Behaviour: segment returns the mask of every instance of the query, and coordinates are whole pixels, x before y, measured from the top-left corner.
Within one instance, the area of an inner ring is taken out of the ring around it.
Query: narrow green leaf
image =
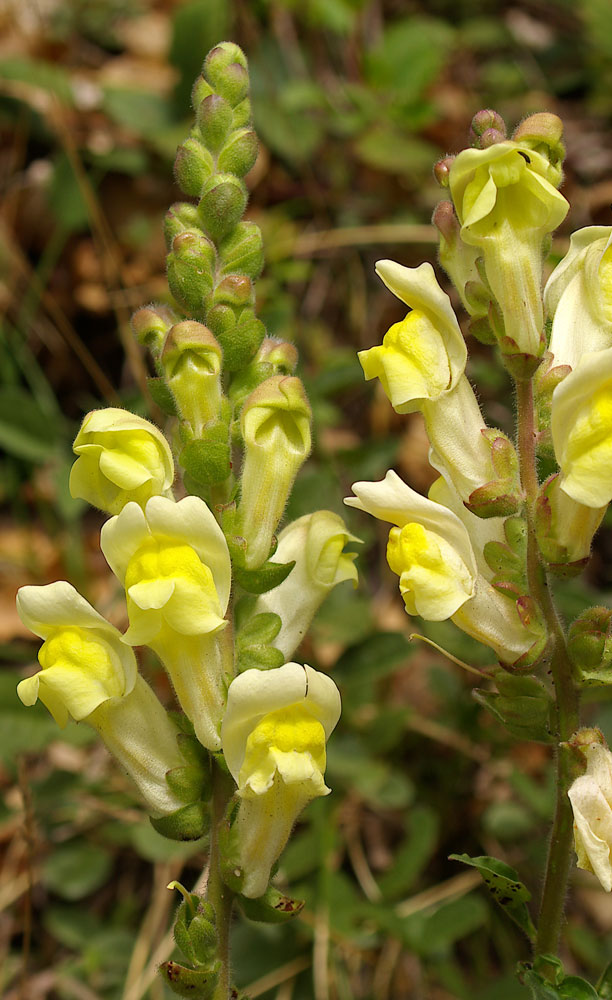
[[[466,854],[451,854],[449,858],[460,862],[477,869],[495,900],[507,914],[521,929],[531,941],[535,940],[536,931],[528,911],[526,904],[531,899],[531,894],[524,884],[519,880],[517,872],[512,868],[500,860],[489,856],[481,856],[472,858]]]

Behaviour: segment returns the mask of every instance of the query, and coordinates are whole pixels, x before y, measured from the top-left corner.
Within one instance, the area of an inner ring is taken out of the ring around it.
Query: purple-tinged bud
[[[213,303],[227,305],[240,308],[246,305],[253,305],[255,300],[254,288],[251,280],[246,274],[229,274],[219,283],[215,289],[213,299]]]
[[[505,139],[507,132],[505,122],[499,113],[492,109],[482,109],[475,114],[472,120],[470,130],[470,139],[474,145],[479,145],[475,140],[480,139],[487,130],[494,129],[502,134]]]
[[[432,217],[432,223],[439,231],[444,240],[450,244],[454,243],[459,236],[460,230],[460,224],[451,201],[442,201],[437,204]]]
[[[433,170],[434,177],[441,188],[449,188],[449,177],[451,164],[455,158],[454,156],[450,155],[441,159],[434,165]]]
[[[195,81],[192,89],[191,100],[193,109],[197,112],[197,110],[202,102],[203,101],[214,92],[212,87],[206,80],[202,74]]]
[[[486,130],[479,139],[477,144],[479,149],[486,149],[498,143],[506,141],[506,136],[499,130],[492,128]]]
[[[168,249],[171,249],[174,239],[178,236],[186,231],[200,228],[196,206],[187,202],[178,202],[171,205],[165,217],[163,225],[165,238]]]
[[[211,293],[216,254],[213,244],[200,232],[191,230],[182,233],[173,240],[172,249],[167,258],[168,281],[172,293],[179,304],[188,311],[198,313],[202,311],[206,297]]]
[[[167,332],[177,320],[175,313],[168,307],[163,305],[154,305],[146,307],[142,307],[134,313],[131,319],[132,330],[137,341],[141,344],[148,347],[154,357],[158,357],[163,347]]]
[[[233,174],[239,177],[243,177],[251,170],[257,158],[258,150],[258,141],[256,133],[251,129],[241,128],[232,133],[219,154],[217,164],[219,171]]]
[[[196,126],[206,147],[214,153],[218,153],[228,139],[233,123],[233,113],[230,104],[217,94],[212,94],[203,100],[196,111]]]
[[[233,117],[233,128],[236,129],[245,128],[250,126],[252,122],[252,108],[250,98],[246,98],[234,108]]]
[[[208,53],[203,68],[204,75],[216,92],[224,98],[234,107],[242,101],[247,96],[249,88],[249,80],[247,59],[240,47],[233,42],[222,42]]]
[[[467,328],[467,332],[474,337],[481,343],[489,346],[496,344],[496,337],[494,332],[491,327],[488,316],[479,316],[471,319],[468,324]]]
[[[270,363],[275,369],[274,374],[291,374],[296,370],[298,359],[298,352],[296,346],[292,343],[280,340],[270,337],[266,337],[263,341],[256,356],[256,361]]]
[[[571,625],[568,632],[568,652],[573,666],[575,678],[588,685],[609,683],[612,670],[612,612],[609,608],[593,607],[584,611]]]
[[[550,169],[546,179],[557,187],[562,181],[562,165],[565,154],[565,148],[562,140],[563,132],[563,123],[557,115],[545,112],[541,112],[528,117],[516,128],[512,138],[522,146],[540,153],[549,161]]]

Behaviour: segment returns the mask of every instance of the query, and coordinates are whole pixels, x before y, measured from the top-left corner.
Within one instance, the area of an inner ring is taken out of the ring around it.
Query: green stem
[[[209,872],[206,897],[215,908],[218,938],[217,957],[221,965],[219,979],[212,1000],[230,1000],[230,930],[233,901],[233,893],[225,884],[221,875],[219,841],[219,827],[224,817],[228,802],[233,792],[233,784],[231,779],[213,759],[213,789]]]
[[[525,492],[528,534],[527,566],[530,594],[538,603],[545,618],[552,645],[550,666],[556,695],[556,740],[559,745],[568,740],[579,725],[579,697],[573,682],[564,632],[553,602],[547,578],[540,563],[534,521],[534,509],[539,485],[536,465],[533,390],[531,381],[517,382],[518,451],[522,485]],[[570,870],[573,840],[573,816],[567,792],[571,780],[567,751],[560,745],[556,755],[557,788],[555,813],[549,847],[535,949],[536,954],[556,954],[563,918],[567,881]]]

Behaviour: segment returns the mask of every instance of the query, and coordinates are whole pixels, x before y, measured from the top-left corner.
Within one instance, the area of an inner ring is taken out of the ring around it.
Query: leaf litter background
[[[403,309],[373,276],[375,259],[388,256],[410,266],[437,257],[430,212],[442,195],[431,177],[433,161],[464,146],[471,116],[479,107],[494,105],[512,124],[533,110],[555,110],[565,121],[568,152],[565,188],[573,210],[554,243],[551,264],[563,254],[571,229],[612,222],[612,9],[605,0],[373,2],[369,0],[189,0],[183,3],[114,0],[5,0],[0,7],[0,307],[2,311],[0,425],[2,515],[0,529],[0,989],[6,1000],[161,1000],[168,995],[154,971],[172,953],[171,922],[177,899],[164,887],[172,877],[196,885],[206,860],[206,844],[174,845],[155,834],[128,784],[86,727],[71,725],[61,733],[42,707],[25,710],[14,695],[17,679],[34,669],[36,646],[13,611],[16,587],[67,578],[121,628],[124,624],[121,594],[98,549],[101,516],[68,497],[70,446],[82,415],[94,406],[119,404],[158,418],[146,394],[146,364],[131,337],[128,318],[136,307],[166,295],[161,216],[180,193],[171,180],[174,151],[189,127],[189,91],[206,51],[221,38],[233,38],[248,52],[261,154],[249,177],[250,215],[263,229],[268,264],[258,286],[259,311],[271,334],[296,340],[315,415],[315,446],[286,515],[291,518],[324,505],[345,515],[363,541],[360,588],[339,587],[321,612],[300,654],[315,667],[331,670],[343,693],[344,715],[329,748],[329,780],[335,794],[310,806],[281,862],[281,878],[308,903],[299,921],[279,928],[237,920],[234,933],[236,980],[254,1000],[519,1000],[514,964],[529,957],[526,942],[481,886],[479,873],[447,859],[450,852],[496,855],[516,868],[537,897],[552,801],[548,748],[514,741],[471,697],[473,678],[407,635],[416,628],[472,664],[487,664],[491,658],[450,625],[409,622],[384,559],[385,527],[341,507],[354,480],[380,478],[391,465],[421,492],[433,479],[420,417],[397,418],[376,386],[365,385],[355,351],[375,344]],[[563,958],[568,971],[595,977],[612,957],[612,902],[586,873],[575,874]],[[470,369],[490,421],[512,428],[512,394],[489,349],[472,342]],[[594,601],[594,587],[610,602],[612,536],[605,525],[586,577],[559,588],[559,602],[569,619]],[[586,711],[612,738],[612,705],[606,700]],[[172,702],[165,676],[153,660],[142,665],[161,697]]]

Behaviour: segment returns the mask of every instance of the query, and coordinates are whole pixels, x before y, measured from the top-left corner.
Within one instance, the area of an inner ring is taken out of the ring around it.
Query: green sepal
[[[217,243],[230,234],[241,218],[246,207],[248,195],[244,182],[230,173],[216,174],[208,180],[204,186],[201,198],[198,205],[198,214],[202,227],[209,236]]]
[[[599,686],[612,684],[612,609],[597,606],[584,610],[570,626],[568,633],[568,651],[572,665],[575,680],[583,686]]]
[[[274,366],[268,362],[261,362],[253,361],[236,374],[229,387],[228,394],[235,408],[235,413],[239,412],[246,398],[263,382],[277,373]]]
[[[252,107],[250,99],[247,97],[234,108],[233,121],[233,128],[237,129],[249,126],[252,120]]]
[[[200,970],[189,969],[171,960],[161,964],[159,968],[161,976],[174,992],[180,996],[197,1000],[211,1000],[218,980],[221,965],[218,961],[212,969]]]
[[[536,931],[526,905],[531,898],[531,894],[525,885],[519,880],[518,873],[511,867],[501,860],[488,856],[471,857],[466,854],[451,854],[448,860],[454,860],[477,869],[495,901],[532,942],[535,941]]]
[[[283,653],[272,645],[282,626],[281,618],[273,612],[264,612],[256,615],[246,621],[236,632],[237,670],[240,673],[252,668],[261,669],[272,669],[283,665],[285,658]]]
[[[234,564],[233,573],[235,581],[247,592],[255,594],[262,594],[280,585],[289,574],[295,565],[295,560],[288,563],[276,563],[269,560],[256,569],[249,570]]]
[[[189,137],[178,147],[174,165],[175,176],[178,183],[184,193],[189,196],[200,198],[205,182],[214,174],[215,167],[212,155],[196,137]]]
[[[249,619],[240,629],[236,635],[236,644],[238,648],[245,646],[256,644],[270,644],[276,638],[280,631],[282,624],[280,616],[273,612],[262,612]]]
[[[482,433],[490,448],[491,462],[497,478],[475,489],[465,503],[467,509],[483,518],[512,515],[518,511],[523,500],[518,473],[518,458],[513,443],[501,432],[494,429],[486,429]]]
[[[543,684],[533,676],[511,674],[501,668],[492,675],[498,689],[494,692],[475,688],[473,695],[476,701],[491,712],[506,728],[517,739],[549,743],[553,742],[553,727],[552,722],[553,704]]]
[[[216,424],[209,435],[207,428],[203,438],[190,441],[182,450],[179,456],[179,462],[192,479],[202,486],[214,485],[225,481],[231,472],[231,457],[229,445],[227,426],[220,424],[225,439],[219,440]]]
[[[520,596],[526,593],[528,589],[527,578],[527,525],[523,518],[516,516],[505,519],[504,532],[506,539],[506,544],[494,541],[487,542],[484,547],[483,554],[486,561],[494,575],[491,581],[492,585],[506,594]]]
[[[264,895],[255,899],[249,898],[239,894],[236,899],[242,911],[247,918],[253,921],[275,924],[287,922],[300,913],[305,905],[303,900],[295,900],[285,895],[273,886],[269,885]]]
[[[218,936],[215,924],[216,920],[214,908],[210,902],[203,901],[195,894],[189,894],[178,909],[174,927],[174,937],[176,943],[190,963],[197,966],[209,967],[213,965],[218,941]]]
[[[531,1000],[605,1000],[606,994],[599,993],[590,983],[578,976],[565,976],[560,961],[553,955],[540,955],[534,960],[533,965],[529,963],[519,963],[517,970],[519,981],[530,990]]]
[[[255,223],[248,221],[241,221],[235,227],[232,233],[223,240],[218,248],[222,271],[224,276],[234,273],[245,274],[254,280],[260,275],[264,262],[263,244],[261,231]]]
[[[211,305],[228,305],[238,309],[255,305],[255,293],[252,281],[246,274],[227,274],[215,288],[213,293]]]
[[[552,354],[545,353],[542,364],[535,374],[533,383],[536,411],[536,425],[538,429],[537,440],[538,451],[554,459],[554,452],[550,427],[552,400],[552,396],[555,389],[571,371],[571,365],[558,365],[550,367],[553,360]]]
[[[179,751],[186,762],[191,765],[200,767],[208,773],[210,770],[210,758],[208,752],[200,743],[194,735],[186,733],[179,733],[176,738]]]
[[[209,774],[199,765],[185,765],[168,770],[165,775],[167,784],[176,797],[187,804],[210,799],[212,792]]]
[[[223,42],[211,49],[206,57],[203,67],[203,73],[217,93],[221,95],[234,107],[244,100],[249,90],[249,79],[247,58],[241,48],[233,42]]]
[[[235,827],[235,821],[240,804],[239,798],[235,794],[228,804],[224,817],[218,828],[220,861],[220,869],[222,878],[225,883],[233,892],[240,893],[244,882],[244,874],[239,860],[240,852],[239,836]]]
[[[284,654],[272,645],[258,644],[254,644],[243,649],[237,654],[236,663],[237,672],[242,673],[249,669],[255,669],[264,670],[275,669],[283,665],[286,661]]]
[[[209,96],[214,93],[214,89],[201,73],[194,82],[191,93],[191,102],[194,112],[196,112],[201,103]]]
[[[177,416],[176,403],[164,377],[160,376],[151,376],[146,379],[148,389],[155,404],[166,414],[170,416]]]
[[[258,153],[258,141],[256,133],[252,129],[242,128],[236,130],[230,135],[218,156],[217,165],[219,171],[233,174],[239,177],[244,177],[255,164]]]
[[[184,806],[170,814],[159,818],[150,817],[150,822],[156,831],[168,839],[180,841],[198,840],[208,832],[209,826],[209,812],[207,804],[200,800]]]
[[[250,308],[243,309],[237,320],[234,311],[231,307],[219,304],[215,306],[208,312],[207,319],[210,327],[223,350],[224,369],[229,372],[235,372],[247,366],[258,350],[266,334],[265,326],[255,315],[254,311]]]

